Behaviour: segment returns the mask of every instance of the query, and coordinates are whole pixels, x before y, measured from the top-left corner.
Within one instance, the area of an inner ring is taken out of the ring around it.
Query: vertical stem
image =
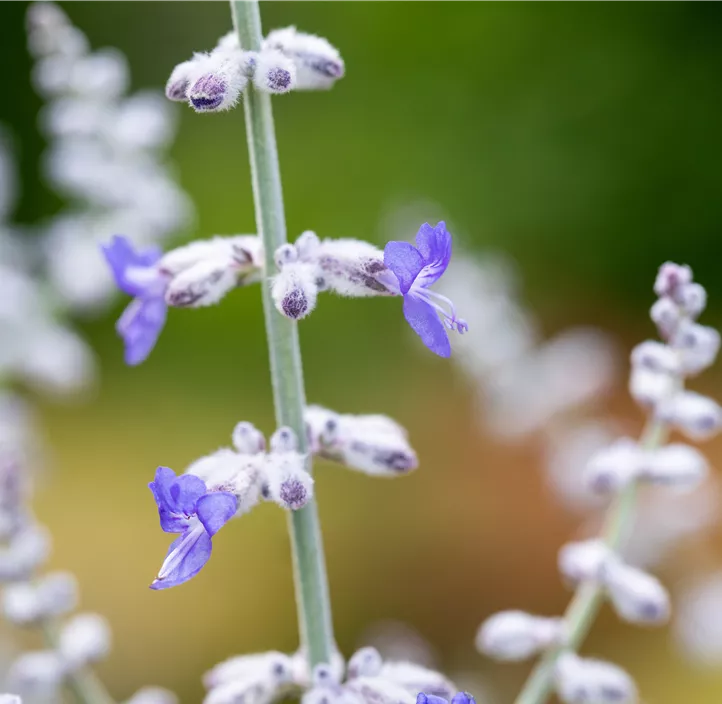
[[[564,614],[564,619],[567,629],[567,637],[563,648],[552,648],[545,653],[534,668],[514,704],[542,704],[549,698],[553,685],[555,664],[558,656],[565,650],[576,651],[586,637],[604,601],[604,593],[602,587],[594,582],[582,583],[577,589]],[[617,551],[633,516],[638,490],[636,483],[632,482],[622,491],[608,510],[601,537],[608,546]],[[647,423],[639,443],[644,449],[651,450],[666,442],[667,427],[656,418]]]
[[[311,665],[329,661],[333,646],[333,634],[327,577],[316,503],[313,499],[303,508],[289,514],[289,530],[292,547],[295,585],[301,645],[305,648]],[[244,110],[251,169],[257,229],[264,245],[266,273],[275,270],[274,253],[279,246],[287,242],[285,219],[279,165],[270,95],[257,92],[250,82],[244,95]],[[306,404],[297,323],[278,314],[271,299],[270,284],[267,278],[263,285],[263,304],[269,351],[276,419],[278,426],[290,426],[297,433],[301,452],[307,451],[306,430],[303,416]],[[230,0],[235,29],[244,50],[260,51],[262,39],[260,13],[257,0]],[[310,458],[307,469],[311,471]]]

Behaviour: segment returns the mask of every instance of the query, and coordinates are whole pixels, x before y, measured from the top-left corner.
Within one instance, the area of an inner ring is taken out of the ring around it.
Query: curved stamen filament
[[[422,300],[434,308],[441,316],[444,323],[448,329],[458,331],[461,335],[468,330],[468,324],[462,319],[457,317],[455,308],[452,301],[443,295],[425,288],[421,288],[413,291],[413,295]],[[450,309],[450,313],[441,305],[435,301],[445,304]]]

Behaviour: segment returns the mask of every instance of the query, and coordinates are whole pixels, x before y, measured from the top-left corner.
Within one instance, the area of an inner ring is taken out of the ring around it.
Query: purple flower
[[[429,694],[419,693],[416,700],[416,704],[448,704],[447,700],[442,697]],[[465,692],[459,692],[451,699],[451,704],[476,704],[475,698],[471,695]]]
[[[194,577],[210,558],[212,547],[211,539],[237,511],[237,499],[232,493],[217,491],[208,491],[205,483],[199,477],[187,474],[177,477],[171,468],[158,467],[154,480],[149,485],[158,507],[161,528],[166,532],[182,534],[171,545],[157,577],[151,585],[151,589],[164,589],[178,585]]]
[[[128,365],[137,365],[144,361],[152,350],[165,323],[167,311],[167,306],[164,297],[169,278],[156,265],[162,255],[162,251],[155,247],[136,252],[127,238],[120,236],[114,236],[110,243],[101,247],[119,288],[135,298],[124,311],[117,323],[116,330],[125,342],[125,360]]]
[[[440,222],[433,228],[427,223],[421,226],[416,236],[416,246],[404,241],[389,241],[384,250],[384,264],[398,279],[398,293],[404,297],[403,309],[406,320],[430,350],[440,356],[449,358],[451,350],[446,328],[463,334],[469,328],[465,321],[457,317],[453,304],[448,298],[428,289],[444,274],[450,260],[452,249],[451,235],[446,229],[444,222]]]

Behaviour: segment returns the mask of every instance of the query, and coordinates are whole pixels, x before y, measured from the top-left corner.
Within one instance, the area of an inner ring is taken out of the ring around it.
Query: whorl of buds
[[[560,618],[549,618],[536,616],[520,611],[505,611],[493,615],[482,624],[476,636],[476,647],[480,652],[498,660],[512,661],[523,660],[552,645],[562,645],[564,637],[564,621]]]
[[[616,665],[598,660],[582,658],[571,652],[565,652],[557,659],[555,667],[555,686],[560,700],[566,704],[631,704],[637,701],[637,692],[635,684],[628,674]]]
[[[313,496],[313,479],[305,467],[305,456],[297,452],[297,438],[291,429],[283,427],[277,430],[271,438],[270,443],[271,452],[265,457],[264,472],[265,478],[264,495],[275,502],[283,508],[290,510],[297,510],[303,507]]]

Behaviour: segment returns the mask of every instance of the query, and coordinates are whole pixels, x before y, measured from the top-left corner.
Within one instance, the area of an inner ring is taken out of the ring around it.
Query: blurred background
[[[408,329],[396,299],[343,300],[324,295],[301,331],[308,399],[343,412],[388,414],[407,427],[422,464],[411,476],[384,482],[320,462],[316,474],[338,645],[347,656],[390,619],[408,624],[433,646],[434,663],[488,702],[512,702],[529,665],[497,665],[476,653],[473,642],[480,622],[497,609],[518,608],[549,615],[561,612],[570,597],[556,570],[556,553],[562,542],[579,535],[588,513],[556,487],[553,451],[571,426],[638,434],[645,418],[626,394],[627,353],[635,343],[656,334],[648,317],[655,271],[665,259],[689,263],[710,294],[704,324],[722,325],[722,199],[719,192],[722,155],[722,9],[718,4],[274,3],[261,4],[265,29],[290,25],[325,36],[342,51],[347,75],[328,93],[298,93],[273,100],[290,237],[312,228],[322,237],[355,237],[376,243],[413,238],[420,223],[445,218],[458,246],[494,286],[457,286],[456,304],[470,321],[501,295],[517,316],[466,340],[463,354],[450,362],[431,355]],[[99,316],[78,315],[73,322],[98,356],[98,383],[70,402],[34,395],[47,456],[35,499],[36,514],[54,535],[53,567],[71,569],[80,579],[83,607],[106,615],[114,631],[114,650],[98,670],[118,698],[152,682],[177,690],[183,702],[201,699],[201,673],[231,654],[268,649],[293,650],[298,643],[285,516],[265,504],[218,535],[210,564],[189,584],[161,593],[148,590],[168,547],[147,485],[159,463],[180,471],[196,458],[226,444],[235,422],[249,419],[269,434],[274,426],[259,287],[230,294],[221,306],[194,311],[172,310],[158,345],[144,365],[126,368],[114,326],[125,298]],[[128,57],[133,88],[162,88],[174,64],[210,47],[231,27],[226,3],[73,3],[61,5],[94,47],[115,46]],[[170,241],[255,230],[242,110],[204,116],[174,104],[180,126],[170,153],[181,186],[194,202],[196,218]],[[646,631],[622,625],[606,607],[583,651],[621,664],[636,678],[646,703],[720,702],[722,689],[722,624],[710,634],[705,667],[674,628]],[[24,23],[26,3],[0,6],[0,65],[5,66],[0,121],[12,139],[21,187],[13,221],[28,226],[61,210],[64,201],[46,186],[40,162],[47,143],[36,125],[43,101],[32,89]],[[526,427],[527,401],[537,377],[526,368],[517,404],[495,416],[495,374],[467,362],[474,349],[502,350],[513,322],[526,354],[571,327],[592,326],[548,392],[579,382],[586,392],[562,414],[544,410]],[[654,566],[676,596],[722,567],[720,531],[706,525]],[[722,377],[713,367],[694,388],[720,397]],[[714,439],[703,448],[714,466],[722,457],[722,443]],[[722,620],[722,595],[707,616]]]

